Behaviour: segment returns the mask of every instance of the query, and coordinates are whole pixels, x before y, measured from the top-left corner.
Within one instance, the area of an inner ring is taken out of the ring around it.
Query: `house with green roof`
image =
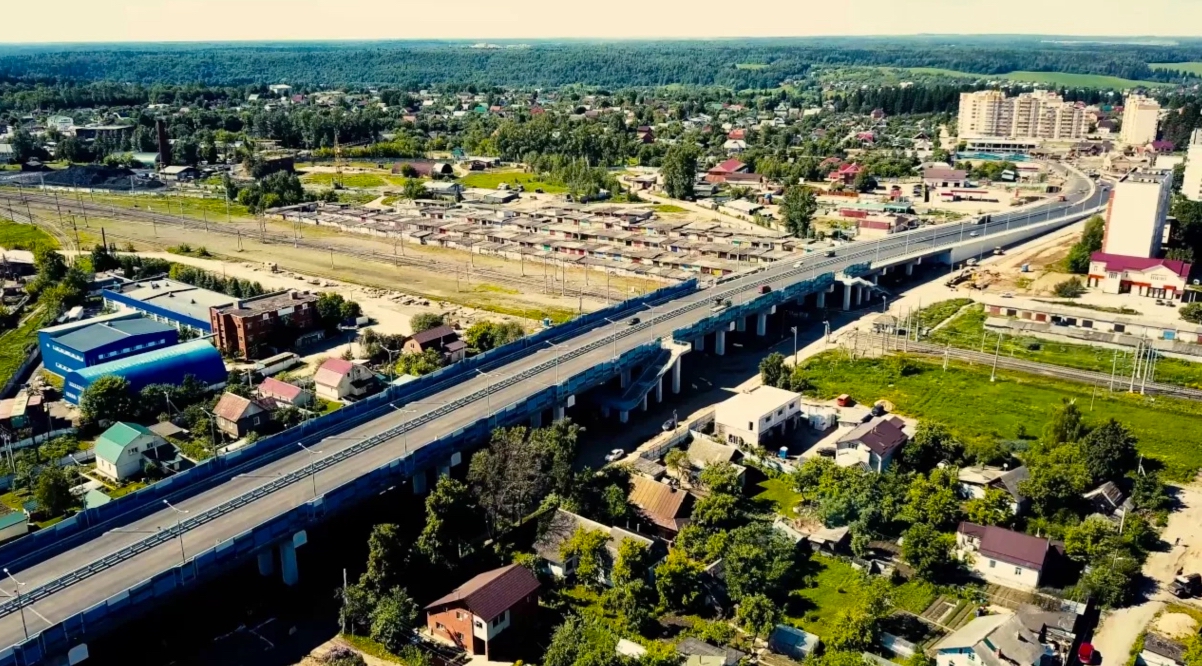
[[[117,422],[104,432],[96,441],[94,449],[96,457],[96,471],[116,481],[121,481],[138,475],[142,472],[144,455],[167,443],[163,439],[145,427],[135,423],[125,422]]]

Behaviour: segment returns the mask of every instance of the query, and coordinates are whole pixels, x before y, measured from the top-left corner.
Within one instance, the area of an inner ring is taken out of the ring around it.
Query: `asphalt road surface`
[[[995,215],[989,225],[945,224],[892,235],[879,241],[840,246],[836,257],[807,256],[799,269],[791,262],[781,262],[757,273],[717,285],[643,311],[640,324],[632,326],[623,321],[584,332],[555,349],[549,347],[490,372],[465,378],[423,402],[396,405],[396,412],[322,441],[313,453],[304,449],[179,503],[176,509],[188,512],[185,517],[170,508],[101,535],[79,547],[14,573],[24,594],[164,530],[175,530],[178,518],[191,518],[326,457],[331,456],[366,438],[398,428],[456,400],[468,398],[470,403],[380,444],[203,524],[33,603],[26,603],[22,612],[11,609],[0,620],[0,647],[22,642],[26,629],[31,636],[190,557],[314,498],[314,487],[318,494],[340,486],[439,437],[469,425],[553,383],[557,372],[566,378],[613,358],[616,349],[618,354],[712,315],[709,306],[716,297],[729,298],[735,305],[755,299],[764,283],[777,289],[826,273],[835,273],[851,265],[894,258],[926,250],[948,248],[975,232],[981,237],[1056,218],[1073,211],[1099,207],[1106,193],[1100,188],[1091,194],[1087,183],[1079,179],[1068,187],[1067,200],[1013,213]],[[16,584],[8,577],[0,581],[0,601],[15,594]],[[517,382],[518,374],[541,367],[539,371]]]

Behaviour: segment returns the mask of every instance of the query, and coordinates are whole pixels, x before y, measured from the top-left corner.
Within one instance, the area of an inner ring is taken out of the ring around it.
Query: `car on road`
[[[1013,292],[1007,291],[1001,294],[1002,299],[1003,298],[1013,298],[1014,296]]]
[[[638,325],[641,321],[642,320],[638,317],[633,317],[629,320],[628,325],[633,326]]]
[[[711,311],[716,312],[721,311],[731,306],[731,301],[728,299],[725,300],[721,299],[716,299],[715,304],[711,307]]]
[[[617,448],[610,451],[605,457],[605,461],[609,463],[615,462],[625,456],[625,452],[622,448]]]
[[[975,231],[974,231],[969,234],[970,237],[975,237],[979,236],[979,232]]]
[[[833,249],[829,249],[825,251],[824,256],[827,257],[835,257],[837,252]]]
[[[802,266],[803,262],[802,261],[798,261],[793,264],[793,268],[799,268]]]
[[[771,290],[771,286],[769,285],[761,285],[758,290],[760,294],[765,294],[770,292]]]
[[[1202,591],[1202,575],[1195,573],[1176,576],[1169,586],[1170,593],[1179,598],[1186,598],[1196,596]]]

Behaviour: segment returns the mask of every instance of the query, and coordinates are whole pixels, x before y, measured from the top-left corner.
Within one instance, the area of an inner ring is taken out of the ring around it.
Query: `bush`
[[[1077,278],[1072,278],[1056,284],[1053,291],[1056,296],[1064,298],[1077,298],[1084,294],[1086,290],[1081,281]]]
[[[330,666],[366,666],[366,662],[360,654],[345,646],[340,645],[336,645],[320,659],[321,663]]]

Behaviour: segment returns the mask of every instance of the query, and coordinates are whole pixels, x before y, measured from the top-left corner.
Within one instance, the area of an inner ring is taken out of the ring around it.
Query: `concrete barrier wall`
[[[482,366],[506,363],[537,351],[550,341],[570,337],[653,303],[668,301],[696,291],[697,280],[676,284],[580,317],[561,325],[544,329],[514,342],[462,361],[403,385],[390,387],[386,391],[225,455],[205,461],[186,471],[101,506],[85,510],[55,525],[0,547],[0,561],[16,571],[66,551],[92,538],[97,534],[134,521],[159,510],[163,499],[176,502],[221,484],[236,474],[245,473],[293,452],[298,443],[310,445],[329,435],[344,431],[389,413],[391,403],[416,401],[444,389]]]

